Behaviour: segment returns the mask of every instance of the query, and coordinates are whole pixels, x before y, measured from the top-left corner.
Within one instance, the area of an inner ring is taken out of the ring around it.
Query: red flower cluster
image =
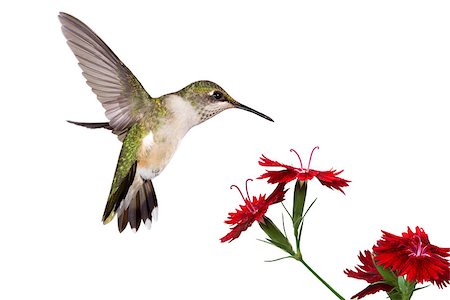
[[[382,282],[384,279],[379,273],[374,263],[372,254],[369,250],[365,250],[364,254],[360,252],[358,257],[362,264],[357,266],[355,271],[347,269],[344,272],[347,276],[358,279],[366,280],[370,285],[358,293],[353,296],[352,295],[352,299],[360,299],[368,295],[373,294],[379,291],[384,291],[388,292],[392,290],[393,287],[390,285]]]
[[[332,169],[328,171],[319,171],[310,169],[310,163],[313,152],[319,147],[315,147],[311,153],[308,168],[304,168],[300,157],[296,151],[291,149],[298,157],[300,161],[300,168],[294,167],[271,160],[263,155],[260,159],[259,164],[266,167],[279,167],[283,168],[282,170],[270,171],[266,170],[266,173],[262,174],[258,179],[268,178],[268,182],[278,184],[274,191],[266,198],[264,194],[257,197],[253,196],[251,201],[247,187],[248,180],[246,181],[247,199],[243,196],[242,192],[238,189],[246,205],[242,205],[234,212],[229,213],[228,218],[225,223],[232,226],[231,230],[228,234],[221,238],[221,242],[231,241],[239,237],[241,233],[249,227],[256,221],[261,222],[269,206],[284,200],[285,191],[284,188],[287,183],[294,180],[307,181],[316,178],[324,185],[332,189],[336,189],[344,193],[342,187],[348,186],[349,181],[337,176],[344,171],[337,171]],[[230,187],[238,187],[234,185]]]
[[[436,284],[440,288],[445,287],[450,281],[450,263],[445,257],[450,256],[449,252],[450,248],[441,248],[431,244],[426,233],[422,228],[416,227],[414,233],[408,226],[408,231],[399,236],[383,231],[382,237],[373,248],[377,264],[390,269],[400,276],[406,275],[406,279],[412,282],[416,281],[422,283],[426,281]]]
[[[286,190],[284,190],[285,184],[279,184],[271,194],[266,199],[265,195],[259,195],[259,197],[255,197],[254,195],[251,201],[248,191],[247,184],[250,179],[246,181],[247,198],[245,198],[240,190],[237,186],[233,185],[231,187],[236,187],[239,191],[246,205],[240,205],[240,209],[236,209],[236,212],[230,212],[228,218],[225,223],[233,226],[228,234],[221,238],[221,242],[231,241],[239,237],[241,233],[251,226],[256,221],[261,222],[270,205],[283,201]]]
[[[352,297],[358,299],[382,290],[388,292],[395,287],[383,282],[385,280],[376,268],[375,263],[380,266],[390,270],[397,276],[402,276],[406,275],[406,280],[414,283],[427,281],[437,285],[440,289],[446,286],[450,283],[450,263],[445,257],[450,256],[450,248],[443,248],[433,245],[429,241],[428,236],[423,230],[417,226],[414,233],[408,226],[408,231],[399,236],[383,231],[383,236],[373,248],[373,253],[367,250],[363,254],[360,253],[359,258],[362,264],[357,266],[355,271],[347,269],[343,272],[348,276],[353,278],[366,280],[370,285],[360,292]]]
[[[268,178],[268,183],[287,183],[294,180],[307,181],[317,177],[321,184],[330,188],[338,190],[345,194],[342,188],[347,186],[350,181],[336,176],[343,172],[343,170],[339,171],[332,169],[328,171],[319,171],[310,169],[311,158],[314,151],[320,147],[315,147],[310,154],[310,159],[307,168],[304,168],[300,157],[294,149],[290,150],[298,156],[300,163],[300,168],[295,167],[277,162],[270,159],[263,155],[260,159],[259,164],[266,167],[280,167],[284,169],[274,171],[270,170],[266,170],[266,173],[262,174],[258,179]]]

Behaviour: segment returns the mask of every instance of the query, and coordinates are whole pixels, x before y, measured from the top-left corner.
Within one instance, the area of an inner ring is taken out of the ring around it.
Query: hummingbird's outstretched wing
[[[83,75],[101,103],[106,111],[105,113],[113,132],[118,133],[128,130],[138,120],[139,120],[147,109],[151,110],[153,105],[152,99],[142,86],[138,80],[105,43],[87,26],[83,22],[68,14],[61,12],[59,15],[59,19],[62,25],[62,31],[67,40],[67,43],[79,61],[79,65],[83,71]]]

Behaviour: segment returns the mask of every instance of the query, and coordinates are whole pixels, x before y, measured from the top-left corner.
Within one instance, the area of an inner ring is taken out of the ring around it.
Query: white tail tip
[[[151,214],[152,218],[153,221],[157,221],[158,219],[158,207],[157,206],[153,208],[155,209],[153,209]]]
[[[146,219],[145,222],[145,227],[150,230],[151,229],[152,221],[150,219]]]

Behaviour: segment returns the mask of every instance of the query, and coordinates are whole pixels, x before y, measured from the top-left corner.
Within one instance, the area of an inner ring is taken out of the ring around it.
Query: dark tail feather
[[[156,196],[153,185],[151,180],[145,180],[141,187],[134,198],[133,198],[128,207],[122,214],[118,216],[118,228],[121,233],[126,227],[129,222],[131,227],[136,232],[139,228],[142,221],[149,230],[152,223],[157,217],[158,204]]]
[[[134,179],[135,174],[137,165],[137,163],[135,162],[124,179],[122,181],[115,193],[111,194],[108,199],[104,212],[102,219],[103,223],[106,224],[110,222],[114,216],[121,203],[125,198],[132,183]]]
[[[108,122],[104,122],[92,123],[79,122],[67,120],[67,122],[73,124],[93,129],[104,128],[110,130],[114,129],[109,125],[109,123]]]
[[[127,210],[127,218],[123,218],[125,219],[123,220],[128,220],[132,229],[136,229],[136,231],[138,230],[141,222],[141,216],[139,204],[140,202],[140,192],[138,192],[136,196],[131,202]],[[120,229],[120,223],[119,225],[119,231]],[[126,225],[126,221],[125,222]]]
[[[127,133],[128,129],[126,128],[122,130],[115,130],[110,126],[108,122],[99,122],[95,123],[83,122],[79,122],[67,120],[67,122],[76,125],[92,129],[105,128],[103,129],[111,130],[113,134],[116,134],[122,143]]]
[[[122,215],[118,217],[118,224],[119,232],[121,232],[126,228],[127,224],[128,216],[128,210],[126,210]]]

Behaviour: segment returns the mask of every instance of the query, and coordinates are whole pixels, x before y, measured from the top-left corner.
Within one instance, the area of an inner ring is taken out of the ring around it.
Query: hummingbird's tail
[[[111,130],[113,129],[109,124],[109,122],[98,122],[94,123],[84,122],[79,122],[67,120],[67,122],[72,124],[84,127],[93,129],[102,128],[109,129],[107,130]]]
[[[119,207],[118,216],[118,226],[119,232],[122,232],[126,227],[129,222],[133,231],[137,231],[139,229],[141,221],[150,230],[152,222],[157,220],[158,212],[158,205],[156,196],[153,185],[151,180],[143,180],[142,184],[139,189],[131,200],[127,208],[122,210]],[[125,198],[122,202],[126,202]]]
[[[127,131],[127,129],[121,130],[118,131],[113,129],[109,122],[80,122],[67,120],[67,122],[76,125],[92,129],[104,128],[105,129],[110,130],[115,134],[117,135],[119,140],[123,141],[126,135]]]
[[[131,229],[136,232],[139,228],[142,222],[150,230],[152,222],[157,219],[158,209],[157,197],[151,180],[145,180],[140,175],[135,173],[136,169],[136,163],[130,171],[127,177],[122,182],[116,192],[110,195],[106,206],[102,220],[104,224],[109,223],[113,218],[117,214],[119,232],[121,232],[126,228],[129,222]]]

